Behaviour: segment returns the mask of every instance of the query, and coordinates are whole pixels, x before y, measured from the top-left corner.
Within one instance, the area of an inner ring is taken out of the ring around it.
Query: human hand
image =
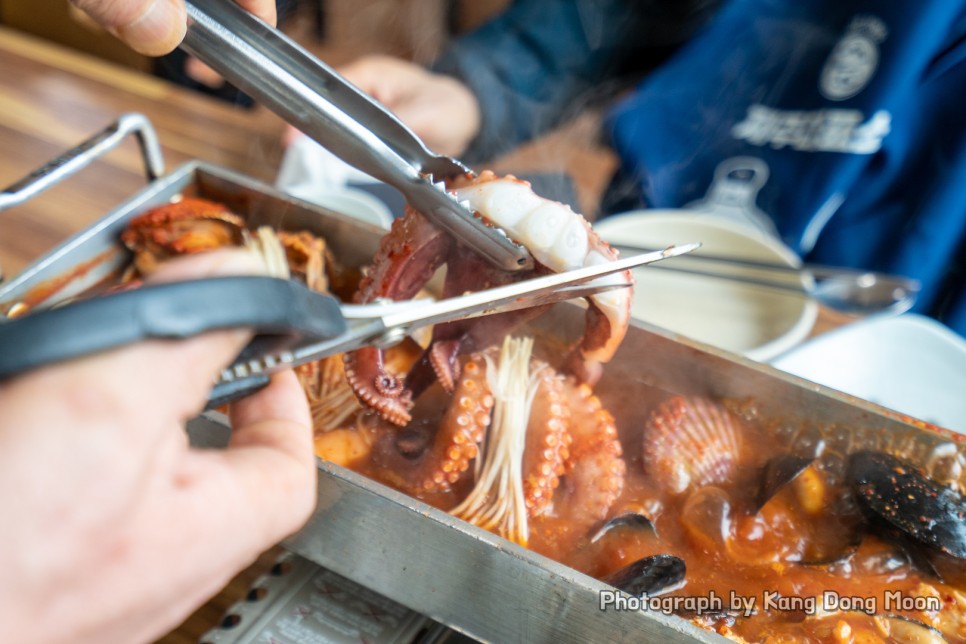
[[[187,21],[184,0],[70,0],[73,4],[133,49],[148,56],[159,56],[169,53],[179,45],[185,34]],[[277,20],[275,0],[236,0],[239,5],[274,26]]]
[[[0,620],[6,642],[131,642],[152,640],[172,628],[266,548],[298,529],[315,505],[316,476],[310,417],[303,393],[293,373],[278,373],[266,389],[231,406],[233,432],[225,450],[191,449],[183,425],[203,407],[215,374],[239,352],[252,335],[243,329],[210,333],[184,341],[152,341],[40,369],[0,384],[0,507],[5,518],[0,538]],[[255,259],[245,251],[223,251],[176,260],[160,268],[149,281],[169,281],[194,277],[259,272]]]
[[[428,72],[417,64],[386,56],[373,55],[362,58],[338,70],[344,77],[387,107],[435,152],[454,156],[462,153],[477,134],[480,127],[480,109],[474,94],[464,85],[453,77]]]

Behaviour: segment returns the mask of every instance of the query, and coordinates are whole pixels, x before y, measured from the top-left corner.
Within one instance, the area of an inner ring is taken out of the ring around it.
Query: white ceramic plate
[[[871,318],[848,325],[816,337],[772,361],[773,366],[793,374],[900,412],[966,434],[966,340],[935,320],[915,314],[905,314],[900,316]]]
[[[774,290],[727,280],[643,267],[634,271],[637,282],[632,310],[634,317],[703,342],[759,360],[767,360],[787,350],[807,337],[817,314],[817,304],[802,295]],[[797,256],[777,240],[748,225],[711,215],[701,215],[686,211],[643,210],[610,217],[594,224],[594,229],[606,240],[612,243],[656,248],[697,241],[704,245],[695,254],[705,253],[794,266],[800,264]],[[668,259],[661,263],[687,262],[693,267],[695,259]],[[715,269],[714,265],[702,263],[701,268]],[[799,277],[791,275],[789,285],[793,285]],[[762,276],[760,272],[746,271],[751,276]]]

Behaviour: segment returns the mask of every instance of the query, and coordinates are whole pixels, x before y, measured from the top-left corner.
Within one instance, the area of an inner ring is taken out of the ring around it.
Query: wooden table
[[[148,116],[158,131],[169,170],[191,159],[200,159],[236,169],[263,180],[273,179],[281,154],[281,121],[269,113],[237,109],[137,72],[117,67],[0,27],[0,161],[0,185],[6,186],[103,128],[124,112],[139,112]],[[25,205],[0,215],[0,261],[8,275],[16,272],[43,251],[89,223],[144,186],[145,181],[134,139],[85,171]]]
[[[169,170],[192,158],[206,160],[271,182],[282,154],[280,140],[283,124],[270,113],[237,109],[155,79],[72,52],[0,27],[0,166],[0,186],[7,186],[114,121],[120,114],[133,111],[145,114],[157,128]],[[145,185],[140,158],[133,139],[77,175],[24,205],[0,214],[0,265],[10,276],[71,234],[83,228]],[[574,176],[578,198],[588,209],[602,188],[614,162],[607,152],[592,144],[592,129],[583,121],[570,130],[550,136],[540,144],[523,149],[496,164],[496,170],[565,170]],[[253,580],[268,569],[281,550],[274,548],[238,576],[222,592],[161,641],[170,644],[197,641],[203,632],[219,623],[229,605],[242,598]],[[815,333],[841,324],[849,319],[822,311]],[[546,168],[548,160],[557,167]]]

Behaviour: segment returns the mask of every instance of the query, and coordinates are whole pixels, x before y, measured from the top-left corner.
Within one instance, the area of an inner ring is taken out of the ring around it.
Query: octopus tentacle
[[[568,430],[570,419],[570,410],[564,397],[564,379],[550,368],[542,368],[539,375],[540,381],[532,406],[527,431],[527,436],[522,470],[523,474],[524,499],[530,516],[536,516],[542,513],[549,507],[560,477],[564,472],[564,464],[569,455],[568,449],[571,439]]]
[[[407,436],[400,437],[397,430],[385,431],[376,453],[377,460],[386,468],[383,474],[391,483],[412,494],[447,492],[468,472],[470,462],[478,456],[480,443],[490,422],[490,416],[494,401],[486,380],[485,367],[482,356],[474,356],[465,364],[452,396],[452,401],[441,419],[428,447],[421,450],[399,443],[407,440]],[[410,454],[414,451],[420,451],[414,457]]]
[[[533,193],[528,183],[510,176],[500,178],[488,170],[474,178],[466,180],[454,190],[457,198],[468,203],[484,217],[505,230],[511,238],[527,247],[539,263],[556,272],[594,265],[618,259],[619,253],[599,237],[584,218],[563,204],[544,199]],[[601,365],[610,360],[626,333],[630,317],[631,295],[628,289],[618,289],[591,296],[584,336],[568,364],[577,377],[594,385],[601,374]],[[634,283],[630,270],[600,279],[605,283]]]
[[[383,239],[369,271],[361,283],[355,299],[360,303],[370,302],[378,298],[405,299],[413,297],[443,263],[449,266],[443,296],[456,296],[464,292],[497,286],[526,276],[493,270],[484,260],[466,249],[431,224],[417,211],[407,207],[405,217],[395,221],[390,231]],[[438,378],[449,391],[458,376],[457,355],[484,348],[541,311],[523,310],[489,318],[486,325],[461,323],[435,326],[431,347],[407,374],[392,373],[384,364],[382,350],[369,347],[345,354],[347,380],[360,400],[393,424],[404,427],[412,418],[413,401]],[[454,256],[460,259],[451,263],[449,259]]]
[[[450,242],[446,235],[434,227],[415,210],[407,209],[407,216],[394,222],[390,231],[383,240],[368,273],[361,283],[355,298],[358,303],[369,303],[379,298],[406,299],[415,295],[421,287],[444,262]],[[346,377],[351,387],[361,401],[391,423],[404,427],[411,419],[412,397],[406,390],[404,383],[405,374],[391,373],[386,367],[383,351],[372,347],[365,347],[345,354]]]
[[[366,275],[360,283],[355,299],[359,303],[371,302],[377,298],[406,299],[414,296],[444,262],[451,243],[450,238],[414,209],[407,207],[405,216],[394,221],[392,227],[380,244]]]
[[[457,516],[523,545],[527,544],[529,536],[529,521],[549,509],[569,454],[570,403],[565,379],[544,362],[530,358],[534,340],[508,338],[498,352],[494,347],[485,352],[488,369],[487,378],[496,400],[484,454],[476,463],[476,482],[474,488],[452,512]]]
[[[427,351],[428,357],[437,380],[447,393],[453,392],[460,371],[457,356],[460,343],[456,340],[446,340],[448,341],[433,342]]]
[[[565,389],[571,412],[570,432],[572,439],[570,454],[560,488],[553,501],[553,513],[571,520],[575,525],[588,526],[605,518],[610,508],[622,493],[626,472],[625,464],[615,422],[612,416],[602,405],[599,399],[586,384],[579,384],[568,378]]]
[[[378,413],[386,420],[398,426],[404,426],[410,422],[413,403],[411,396],[405,389],[402,379],[390,373],[385,366],[382,351],[373,347],[364,347],[356,351],[344,354],[344,363],[346,380],[361,402]]]

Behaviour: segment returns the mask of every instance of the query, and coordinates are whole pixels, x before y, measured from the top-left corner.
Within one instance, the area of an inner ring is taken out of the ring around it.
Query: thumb
[[[157,56],[169,53],[179,45],[185,34],[187,21],[184,0],[71,0],[78,9],[83,11],[129,46],[140,53],[150,56]]]

